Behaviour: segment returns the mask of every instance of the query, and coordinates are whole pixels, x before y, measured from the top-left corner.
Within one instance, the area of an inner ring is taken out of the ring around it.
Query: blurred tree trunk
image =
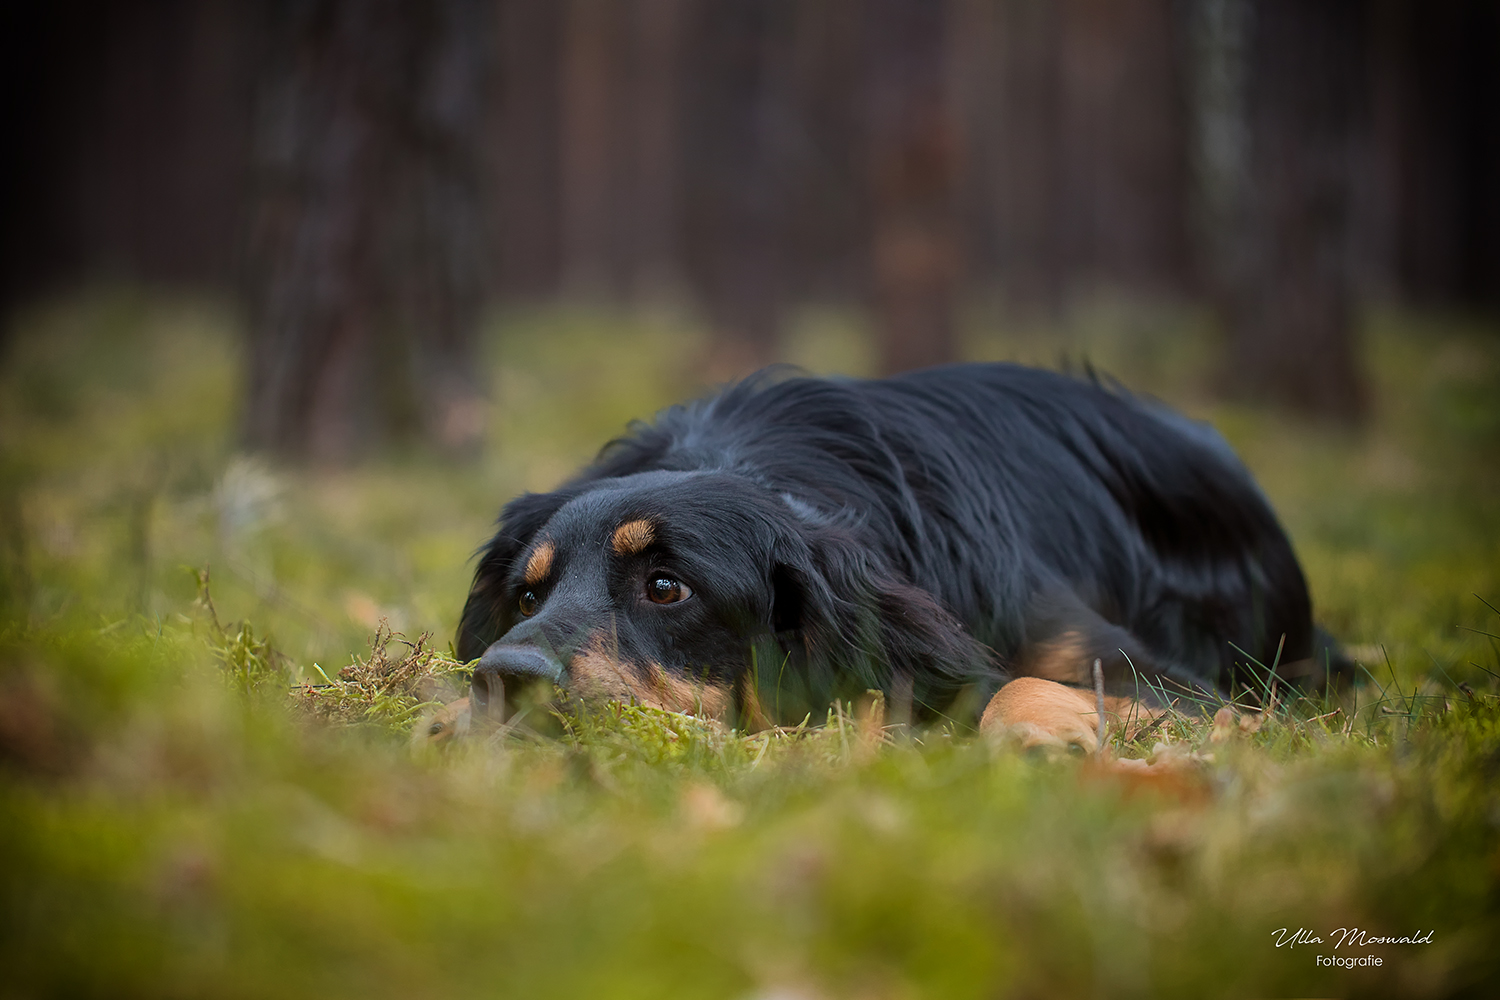
[[[1194,28],[1199,180],[1203,232],[1212,261],[1211,274],[1231,334],[1226,389],[1234,395],[1271,402],[1310,415],[1342,421],[1358,420],[1367,405],[1355,355],[1351,237],[1361,93],[1364,81],[1365,8],[1342,0],[1197,0]]]
[[[1389,0],[1379,5],[1372,32],[1377,81],[1377,100],[1386,186],[1378,206],[1387,210],[1390,277],[1413,300],[1425,303],[1459,302],[1494,307],[1500,304],[1500,95],[1500,5],[1490,0]]]
[[[868,169],[862,141],[864,129],[859,111],[865,53],[864,0],[824,0],[794,6],[786,49],[786,110],[779,143],[785,203],[781,217],[783,294],[786,299],[851,302],[868,286]]]
[[[954,297],[960,276],[958,233],[953,215],[958,158],[956,136],[946,99],[947,4],[938,0],[872,0],[868,7],[867,117],[872,223],[871,243],[872,287],[882,367],[890,373],[953,361],[957,354],[953,317]]]
[[[686,223],[693,259],[688,260],[717,339],[708,377],[735,376],[772,360],[784,308],[784,213],[789,191],[785,183],[784,137],[792,111],[787,55],[796,13],[789,0],[717,0],[694,10],[689,48],[695,85],[687,97],[686,160],[689,182]]]
[[[1248,283],[1248,242],[1245,238],[1250,193],[1249,58],[1252,0],[1194,0],[1188,9],[1187,44],[1192,114],[1193,217],[1202,261],[1199,277],[1227,309],[1233,292]]]
[[[996,123],[988,127],[997,133],[995,183],[997,265],[1002,286],[1013,303],[1055,317],[1061,312],[1068,277],[1062,228],[1058,223],[1066,196],[1061,156],[1064,109],[1061,60],[1063,21],[1060,3],[1011,3],[1000,6],[997,33],[999,72]]]
[[[497,279],[502,295],[539,300],[557,293],[561,268],[561,76],[558,64],[565,10],[556,0],[500,0],[499,57],[495,134],[504,155],[493,157],[493,185],[497,216]]]
[[[612,248],[614,244],[614,174],[618,161],[614,132],[620,112],[622,67],[618,42],[626,13],[620,0],[565,0],[560,65],[561,93],[561,138],[562,276],[564,292],[585,300],[600,300],[615,288]]]
[[[252,16],[243,0],[112,0],[65,0],[46,4],[10,4],[0,9],[0,131],[19,154],[5,158],[0,196],[0,307],[91,278],[179,285],[220,286],[231,280],[237,263],[236,242],[242,221],[249,108],[247,27]]]
[[[1114,281],[1146,295],[1182,292],[1189,267],[1183,92],[1172,0],[1068,0],[1059,7],[1059,148],[1057,158],[1060,194],[1055,200],[1063,269],[1073,283],[1086,289]]]
[[[483,417],[474,372],[475,333],[490,274],[483,191],[482,140],[493,39],[489,0],[281,0],[267,6],[256,128],[248,284],[252,310],[251,377],[245,433],[252,446],[315,460],[346,461],[378,443],[416,436],[458,452],[477,445]]]
[[[563,9],[559,68],[560,110],[560,196],[563,293],[587,301],[678,298],[681,282],[677,247],[680,133],[679,124],[680,55],[687,0],[568,0]]]
[[[633,104],[629,194],[626,206],[630,236],[626,252],[630,290],[638,300],[671,301],[681,298],[684,292],[678,246],[680,169],[680,108],[683,29],[689,0],[635,0],[630,26],[631,74]]]

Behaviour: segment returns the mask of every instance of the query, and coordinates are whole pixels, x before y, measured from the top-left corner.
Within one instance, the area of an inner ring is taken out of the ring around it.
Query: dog
[[[1289,540],[1250,474],[1215,430],[1103,379],[998,363],[946,366],[878,380],[822,379],[769,369],[693,403],[671,407],[605,446],[593,463],[551,493],[526,493],[504,506],[495,535],[482,549],[454,644],[460,660],[475,662],[470,699],[474,714],[504,719],[520,688],[539,681],[585,699],[609,698],[711,716],[748,729],[795,721],[839,698],[883,691],[894,721],[979,718],[981,732],[1018,732],[1026,745],[1093,745],[1098,673],[1108,694],[1107,714],[1145,719],[1183,689],[1226,695],[1242,684],[1257,688],[1272,667],[1282,682],[1319,687],[1342,660],[1313,624],[1307,585]]]

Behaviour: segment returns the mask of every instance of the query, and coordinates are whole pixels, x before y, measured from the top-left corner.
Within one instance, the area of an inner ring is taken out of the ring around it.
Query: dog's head
[[[571,485],[549,494],[527,494],[505,506],[497,534],[484,549],[460,624],[456,651],[462,660],[477,660],[472,688],[475,710],[503,717],[518,688],[537,682],[552,682],[583,698],[609,698],[755,724],[825,708],[831,698],[883,687],[912,692],[918,707],[940,705],[988,666],[987,654],[929,594],[911,585],[861,534],[861,525],[842,522],[740,475],[715,471],[656,471]]]

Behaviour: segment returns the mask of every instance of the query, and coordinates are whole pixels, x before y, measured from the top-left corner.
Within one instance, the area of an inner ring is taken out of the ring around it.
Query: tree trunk
[[[341,463],[380,443],[417,436],[458,452],[476,446],[483,424],[474,370],[475,331],[490,275],[481,148],[491,53],[490,4],[479,0],[313,0],[269,5],[254,154],[254,197],[250,236],[251,376],[246,432],[250,445],[293,456]]]
[[[794,10],[787,0],[720,0],[712,4],[700,4],[694,14],[689,50],[696,87],[687,96],[686,162],[689,188],[686,224],[692,258],[688,261],[716,336],[715,355],[708,376],[718,378],[743,373],[772,359],[782,318],[785,291],[784,254],[784,213],[789,191],[785,183],[784,136],[792,110],[786,51],[794,23]]]
[[[1426,304],[1461,302],[1492,307],[1500,304],[1500,143],[1500,7],[1491,0],[1390,0],[1378,6],[1373,33],[1378,84],[1377,111],[1387,186],[1382,204],[1390,206],[1388,253],[1390,277],[1412,300]]]
[[[500,0],[499,74],[494,133],[504,156],[493,156],[493,185],[497,216],[497,281],[501,295],[537,300],[557,294],[562,266],[561,154],[562,82],[559,63],[566,8],[556,0]]]
[[[954,210],[957,159],[956,136],[945,97],[946,4],[935,0],[873,0],[869,6],[867,84],[872,231],[871,240],[872,287],[882,364],[889,373],[953,361],[958,354],[953,321],[953,300],[959,278],[959,255]]]
[[[583,300],[601,300],[617,289],[614,268],[615,220],[614,176],[618,161],[615,131],[622,103],[619,91],[622,75],[620,40],[626,12],[620,0],[566,0],[561,51],[561,178],[563,291]]]
[[[1305,414],[1342,421],[1358,420],[1367,402],[1355,359],[1351,227],[1365,30],[1363,6],[1334,0],[1253,0],[1248,8],[1230,14],[1229,30],[1243,35],[1243,56],[1226,49],[1229,58],[1244,59],[1243,70],[1230,68],[1224,96],[1230,114],[1220,131],[1217,176],[1205,179],[1218,186],[1216,213],[1218,280],[1230,335],[1226,388],[1235,395],[1274,403]],[[1204,8],[1235,8],[1238,2],[1199,0]],[[1200,89],[1212,82],[1204,63],[1197,76]],[[1235,73],[1242,73],[1243,96],[1233,95]],[[1243,107],[1243,128],[1232,122],[1236,107]],[[1206,128],[1200,107],[1200,138]]]
[[[680,172],[679,168],[681,71],[683,28],[689,0],[636,0],[630,13],[631,91],[633,102],[628,216],[630,237],[627,242],[628,280],[632,296],[643,301],[675,301],[684,294],[678,245]]]

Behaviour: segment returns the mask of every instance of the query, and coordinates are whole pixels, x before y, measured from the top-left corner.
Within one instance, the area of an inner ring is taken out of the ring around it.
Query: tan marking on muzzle
[[[640,553],[653,542],[655,535],[655,528],[652,521],[645,519],[637,519],[622,524],[615,530],[612,540],[612,548],[617,555],[631,555]]]
[[[728,719],[733,705],[729,688],[723,684],[698,682],[675,674],[654,663],[638,664],[622,661],[612,649],[610,641],[597,639],[573,657],[568,668],[568,688],[581,698],[613,700],[721,720]]]
[[[720,720],[727,719],[730,713],[732,700],[729,688],[724,685],[692,680],[668,671],[657,664],[647,664],[646,671],[651,688],[658,700],[656,707]]]
[[[547,540],[537,546],[532,552],[525,566],[524,581],[529,586],[534,586],[544,581],[550,573],[555,556],[555,547],[553,541]]]

